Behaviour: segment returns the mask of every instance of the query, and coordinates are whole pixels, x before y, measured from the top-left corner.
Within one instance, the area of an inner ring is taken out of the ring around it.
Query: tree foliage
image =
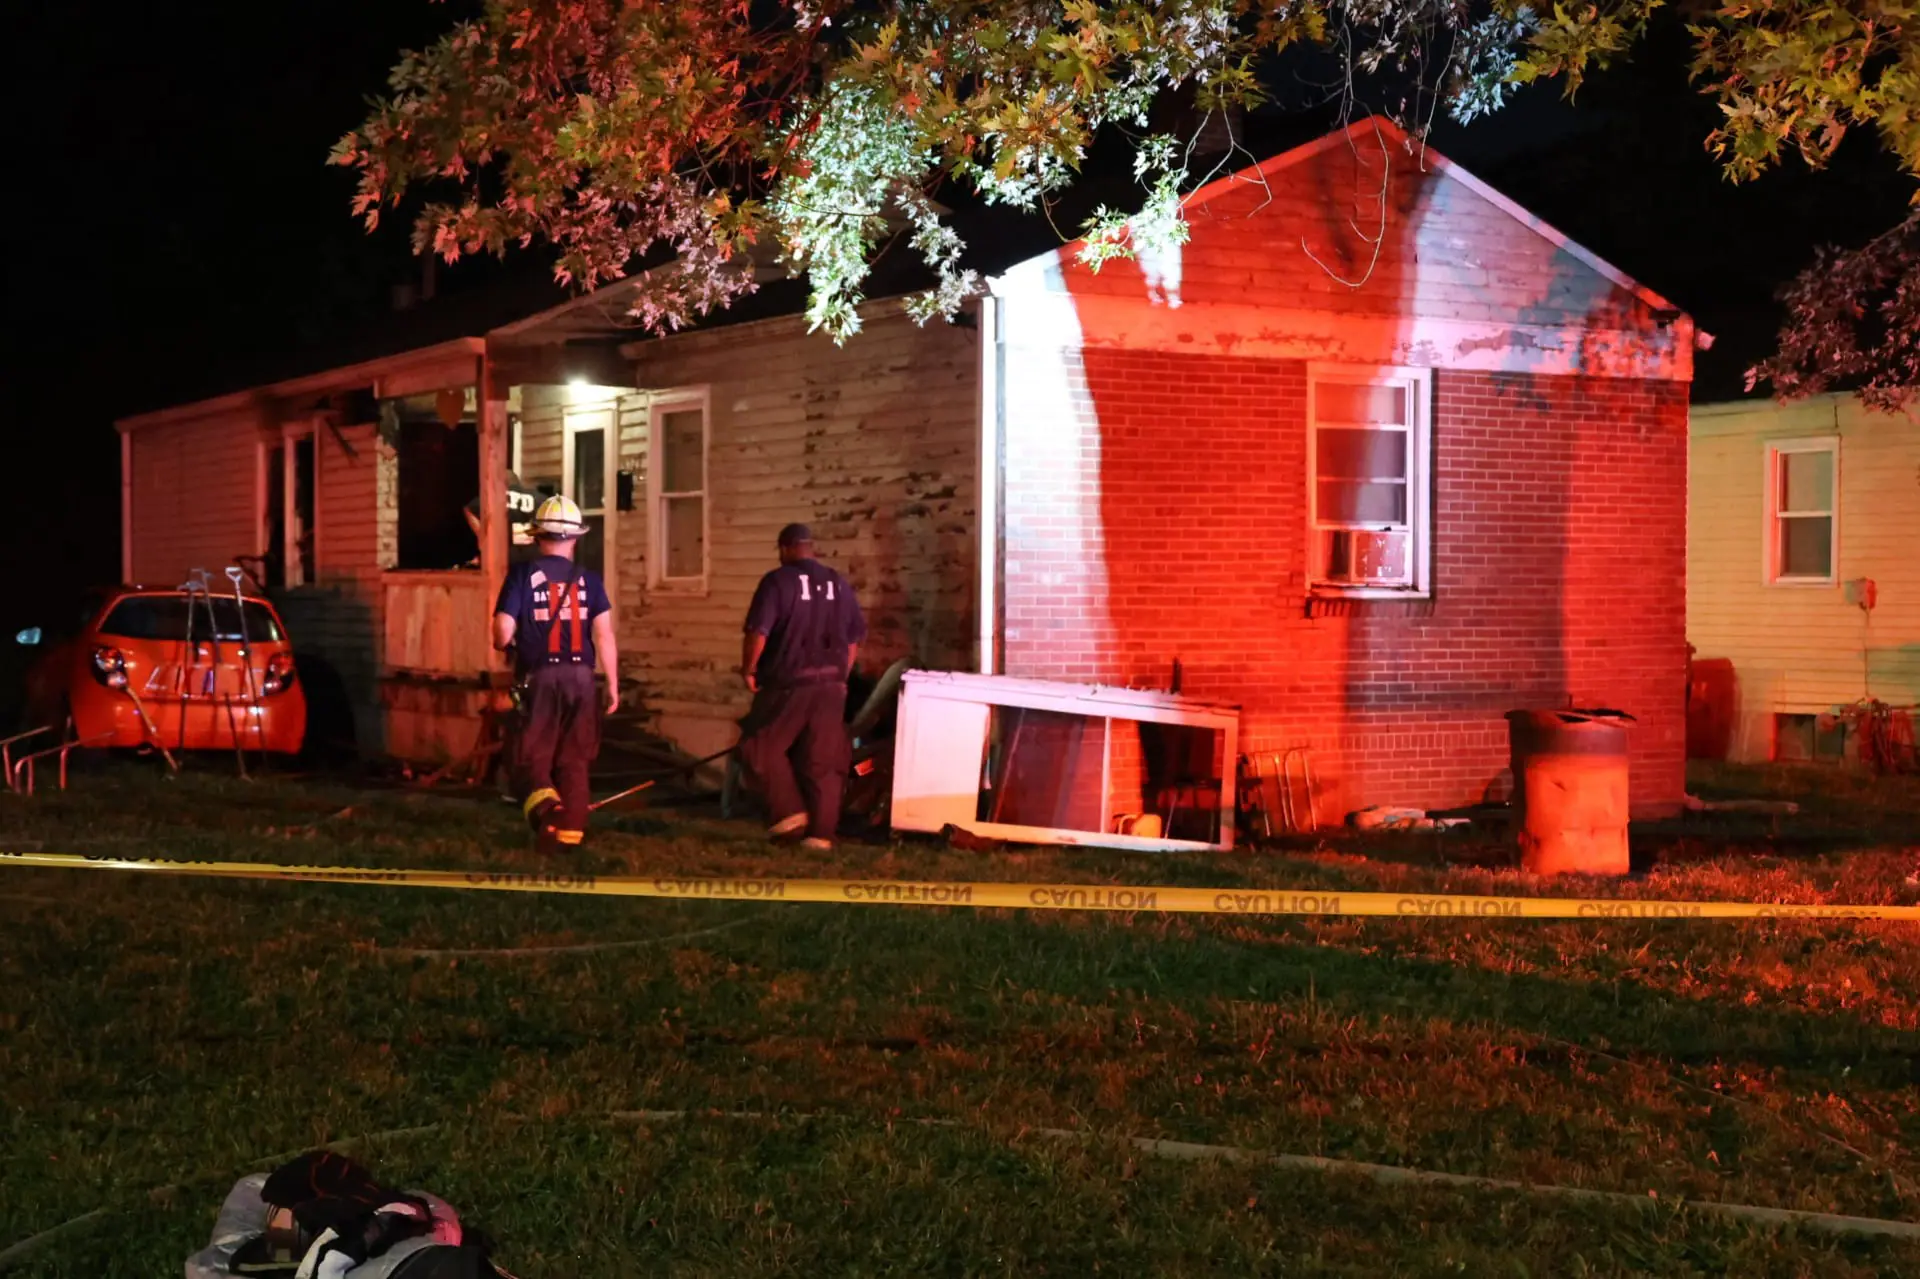
[[[1839,386],[1853,386],[1867,404],[1889,411],[1905,410],[1920,393],[1920,213],[1914,213],[1897,226],[1855,250],[1827,248],[1781,293],[1788,312],[1777,353],[1748,372],[1749,390],[1764,379],[1784,398],[1818,393]]]
[[[965,246],[934,199],[943,183],[959,183],[990,204],[1042,209],[1075,180],[1097,134],[1116,131],[1131,140],[1142,194],[1137,210],[1100,209],[1079,229],[1090,264],[1185,236],[1179,197],[1209,175],[1192,168],[1193,140],[1154,129],[1156,99],[1180,91],[1208,113],[1259,105],[1280,59],[1308,47],[1333,55],[1347,71],[1333,91],[1351,111],[1362,85],[1378,85],[1401,124],[1418,138],[1440,109],[1465,122],[1499,108],[1516,85],[1558,79],[1571,94],[1589,72],[1627,53],[1663,0],[1580,0],[1538,9],[1517,0],[556,0],[487,0],[480,15],[397,65],[388,92],[333,156],[359,172],[355,210],[370,222],[417,196],[416,247],[451,259],[543,239],[557,246],[559,279],[589,288],[645,268],[633,318],[654,331],[679,327],[753,289],[749,259],[778,258],[811,282],[810,321],[841,339],[856,330],[869,268],[881,243],[903,231],[937,283],[908,304],[919,318],[952,313],[978,283],[962,264]],[[1694,73],[1725,117],[1707,142],[1735,181],[1755,177],[1792,152],[1819,166],[1852,130],[1871,128],[1920,177],[1920,0],[1696,0]]]

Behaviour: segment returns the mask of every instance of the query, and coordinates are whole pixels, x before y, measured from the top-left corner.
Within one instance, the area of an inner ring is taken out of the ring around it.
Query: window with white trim
[[[1770,443],[1767,458],[1766,580],[1770,583],[1820,585],[1836,582],[1838,489],[1839,473],[1837,436]]]
[[[258,469],[260,500],[258,537],[263,549],[258,559],[264,570],[261,583],[268,588],[299,587],[312,583],[316,576],[316,434],[310,422],[284,426],[279,440],[273,444],[261,443]]]
[[[1430,587],[1431,508],[1428,469],[1431,377],[1426,369],[1315,366],[1309,372],[1309,580],[1314,591],[1331,594],[1404,596],[1426,594]]]
[[[704,590],[708,573],[708,496],[709,402],[705,391],[657,395],[650,406],[649,455],[649,583],[658,588]]]

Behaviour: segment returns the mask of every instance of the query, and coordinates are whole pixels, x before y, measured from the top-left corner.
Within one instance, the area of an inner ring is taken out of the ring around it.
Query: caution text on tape
[[[603,876],[565,871],[455,871],[323,867],[0,851],[0,865],[130,872],[241,879],[675,899],[1088,911],[1276,915],[1572,919],[1595,918],[1840,918],[1920,922],[1920,905],[1874,904],[1855,905],[1506,896],[1359,891],[979,882],[701,876]]]

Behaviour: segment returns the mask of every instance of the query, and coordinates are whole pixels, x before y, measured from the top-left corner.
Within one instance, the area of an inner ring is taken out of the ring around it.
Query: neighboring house
[[[290,591],[319,589],[355,652],[364,745],[404,753],[458,750],[497,665],[485,650],[485,604],[508,555],[502,518],[492,518],[484,571],[410,562],[453,546],[411,527],[408,481],[470,448],[488,487],[549,479],[601,515],[599,554],[614,580],[625,675],[657,729],[698,755],[729,743],[746,699],[736,670],[740,618],[782,523],[804,519],[861,592],[876,631],[867,659],[1085,683],[1168,688],[1178,662],[1186,696],[1241,705],[1248,752],[1310,751],[1324,819],[1370,803],[1461,805],[1504,790],[1507,709],[1575,704],[1631,711],[1635,805],[1671,808],[1684,793],[1686,405],[1695,335],[1686,315],[1389,125],[1369,121],[1214,183],[1189,198],[1190,242],[1091,273],[1067,246],[1007,270],[957,325],[911,326],[891,304],[869,304],[864,332],[838,348],[788,313],[631,343],[573,387],[570,361],[603,358],[618,336],[592,325],[593,298],[473,335],[455,350],[415,353],[128,422],[129,575],[168,580],[246,548],[284,543]],[[1156,809],[1137,735],[1111,745],[1112,812]],[[180,503],[176,469],[219,449],[225,488]],[[452,441],[428,426],[458,418]]]
[[[1696,734],[1696,753],[1745,760],[1839,757],[1851,750],[1840,709],[1868,697],[1908,709],[1920,702],[1920,420],[1869,410],[1851,395],[1824,395],[1785,405],[1765,400],[1696,406],[1692,414],[1690,441],[1688,637],[1696,651],[1696,681],[1708,731]]]

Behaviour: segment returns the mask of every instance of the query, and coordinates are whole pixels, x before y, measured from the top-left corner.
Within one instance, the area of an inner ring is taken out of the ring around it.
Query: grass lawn
[[[1887,923],[1265,919],[651,901],[202,880],[0,867],[0,1248],[96,1209],[111,1209],[26,1256],[17,1274],[95,1278],[178,1275],[232,1179],[272,1157],[342,1138],[387,1178],[439,1192],[500,1242],[500,1261],[524,1279],[595,1279],[656,1274],[1920,1275],[1920,1245],[1757,1227],[1680,1207],[1690,1199],[1916,1220],[1920,1203],[1920,926]],[[492,801],[195,773],[171,782],[126,766],[30,801],[0,794],[0,848],[366,865],[529,867],[513,809]],[[828,858],[770,848],[739,826],[637,810],[606,823],[587,857],[597,870],[1540,892],[1487,845],[1403,836],[1210,859],[1046,851],[963,853],[932,844],[843,848]],[[1723,772],[1695,780],[1702,793],[1795,795],[1808,805],[1798,818],[1695,818],[1636,836],[1647,873],[1600,892],[1799,901],[1920,901],[1920,785],[1831,774]],[[1459,1189],[1386,1187],[1348,1175],[1148,1156],[1131,1139],[1154,1137],[1631,1193],[1646,1206]]]

